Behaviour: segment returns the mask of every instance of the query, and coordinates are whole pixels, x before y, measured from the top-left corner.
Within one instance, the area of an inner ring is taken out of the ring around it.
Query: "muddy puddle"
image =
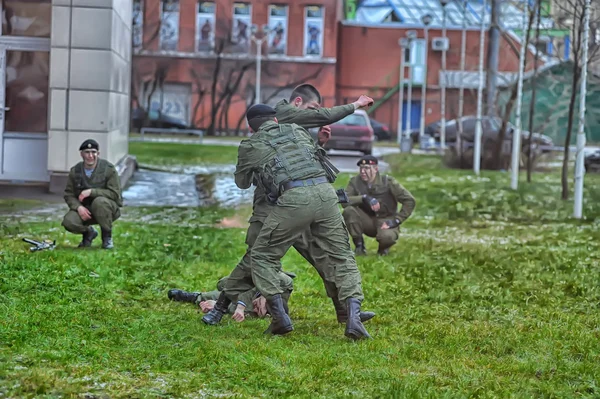
[[[235,184],[233,174],[235,167],[231,165],[186,167],[156,167],[140,165],[140,169],[135,173],[122,195],[126,206],[159,206],[192,207],[215,205],[226,207],[235,207],[252,202],[253,190],[240,190]]]

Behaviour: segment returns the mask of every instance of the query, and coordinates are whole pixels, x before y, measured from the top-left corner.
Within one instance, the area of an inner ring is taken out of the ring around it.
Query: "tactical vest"
[[[279,132],[271,137],[266,137],[262,140],[272,148],[277,153],[271,162],[266,164],[262,174],[271,181],[274,186],[279,188],[284,182],[307,179],[313,177],[325,176],[325,172],[316,157],[316,148],[314,144],[305,137],[296,133],[293,125],[279,125]]]
[[[87,189],[100,188],[105,188],[108,165],[107,161],[103,159],[99,159],[93,174],[88,178],[85,174],[83,162],[78,163],[74,168],[75,186],[75,193],[77,196],[83,191]]]

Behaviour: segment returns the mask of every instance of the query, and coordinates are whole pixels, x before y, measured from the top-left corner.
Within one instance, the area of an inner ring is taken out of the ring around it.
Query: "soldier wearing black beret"
[[[82,234],[83,238],[78,247],[90,247],[94,239],[98,236],[98,232],[91,225],[100,224],[102,236],[102,248],[109,249],[114,247],[112,237],[112,223],[120,217],[120,209],[123,205],[122,200],[121,187],[118,173],[114,165],[107,161],[99,158],[100,150],[98,142],[92,139],[87,139],[78,147],[83,161],[71,168],[64,195],[65,200],[70,210],[63,219],[62,225],[69,233]]]
[[[378,255],[387,255],[391,246],[395,244],[399,237],[399,227],[412,213],[415,207],[415,200],[411,193],[391,176],[379,174],[377,157],[368,155],[361,158],[357,163],[360,169],[359,175],[352,178],[346,189],[349,202],[342,205],[344,209],[343,214],[349,233],[355,245],[355,254],[360,255],[367,254],[363,238],[363,233],[371,237],[375,237],[379,244]],[[398,213],[398,204],[403,206]]]

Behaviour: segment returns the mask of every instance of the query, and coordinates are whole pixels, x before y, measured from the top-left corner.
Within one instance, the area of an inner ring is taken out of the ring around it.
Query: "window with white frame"
[[[268,24],[269,28],[268,51],[271,54],[285,55],[287,53],[288,11],[288,7],[284,5],[269,5],[269,20]]]
[[[142,0],[134,0],[133,4],[132,27],[132,45],[134,50],[140,50],[143,46],[143,9]]]
[[[235,46],[233,50],[237,52],[249,52],[250,37],[252,21],[251,6],[249,3],[234,3],[233,10],[232,30],[231,41]]]
[[[427,47],[425,40],[421,39],[417,39],[412,41],[410,45],[410,50],[408,55],[409,59],[408,61],[412,71],[411,75],[412,83],[415,84],[424,84],[426,77],[426,67],[425,62]]]
[[[203,52],[212,51],[214,47],[215,29],[215,2],[203,1],[199,1],[197,6],[196,23],[196,51]]]
[[[165,50],[177,50],[179,35],[179,0],[161,0],[160,36],[159,37],[160,49]]]
[[[322,6],[307,6],[305,9],[304,43],[304,55],[312,57],[322,57],[323,53],[324,10]]]

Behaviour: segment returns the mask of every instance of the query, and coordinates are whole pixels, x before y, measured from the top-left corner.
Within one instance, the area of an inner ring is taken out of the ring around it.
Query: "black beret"
[[[85,140],[81,145],[79,149],[80,151],[92,149],[99,150],[99,146],[97,142],[96,141],[92,139],[87,139],[89,140]]]
[[[263,104],[255,104],[249,108],[246,114],[247,120],[250,120],[259,117],[271,116],[275,117],[276,113],[275,109],[267,105]]]
[[[363,157],[358,161],[357,166],[366,165],[378,165],[378,159],[372,155],[367,155]]]

